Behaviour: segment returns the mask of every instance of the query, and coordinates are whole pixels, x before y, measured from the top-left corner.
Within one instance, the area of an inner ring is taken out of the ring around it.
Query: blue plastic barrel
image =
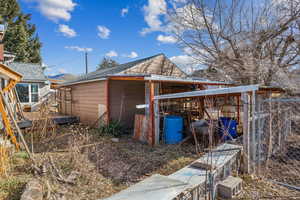
[[[164,135],[165,143],[168,144],[176,144],[182,141],[183,137],[182,133],[183,127],[183,118],[179,116],[167,115],[169,116],[164,117]]]
[[[236,138],[238,137],[237,130],[237,121],[231,118],[227,117],[220,117],[219,120],[219,127],[220,132],[219,130],[220,135],[222,138],[222,140],[231,140],[232,138]],[[230,136],[224,136],[225,132],[225,129]]]

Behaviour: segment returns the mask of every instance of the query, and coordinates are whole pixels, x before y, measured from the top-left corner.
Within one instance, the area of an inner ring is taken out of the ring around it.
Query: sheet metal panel
[[[107,200],[157,200],[161,199],[166,200],[171,200],[175,197],[181,193],[181,191],[184,191],[187,184],[181,181],[172,179],[165,176],[160,175],[156,174],[132,186],[127,189],[120,192],[116,194],[111,197],[104,199]]]
[[[225,94],[238,93],[246,92],[255,91],[259,89],[259,85],[250,85],[246,86],[242,86],[234,87],[223,88],[213,89],[194,91],[190,92],[186,92],[170,94],[155,96],[154,99],[157,100],[167,99],[184,98],[192,97],[209,96]]]

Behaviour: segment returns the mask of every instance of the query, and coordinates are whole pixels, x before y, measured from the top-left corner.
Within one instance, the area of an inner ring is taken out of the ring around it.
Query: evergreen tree
[[[5,34],[4,41],[4,45],[5,50],[10,52],[16,55],[15,61],[19,62],[36,63],[41,63],[41,58],[40,53],[41,43],[38,36],[36,34],[36,29],[35,25],[29,23],[31,16],[30,14],[23,14],[20,9],[20,7],[17,0],[0,0],[0,23],[4,22],[8,24],[8,28]]]
[[[108,58],[104,57],[99,65],[98,64],[97,70],[99,70],[107,68],[115,67],[115,66],[119,65],[115,60]]]

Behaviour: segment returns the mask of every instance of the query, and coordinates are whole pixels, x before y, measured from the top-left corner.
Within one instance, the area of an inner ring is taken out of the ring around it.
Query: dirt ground
[[[300,187],[300,135],[296,135],[289,137],[285,145],[285,149],[279,153],[276,154],[271,157],[268,166],[268,168],[264,169],[264,176],[269,179],[282,182],[299,187]]]
[[[31,139],[30,135],[26,135],[29,147],[34,149],[35,157],[40,166],[49,166],[49,160],[53,160],[54,165],[58,168],[62,177],[67,177],[74,172],[79,174],[75,182],[71,184],[59,181],[50,170],[43,175],[38,175],[33,172],[30,161],[27,154],[23,152],[19,152],[13,155],[11,163],[10,176],[6,177],[0,178],[0,199],[7,200],[15,200],[19,199],[27,182],[33,178],[38,178],[44,187],[45,199],[49,193],[56,197],[61,196],[68,200],[84,200],[82,199],[93,200],[108,197],[153,174],[157,174],[168,175],[180,169],[200,157],[196,155],[194,145],[188,143],[182,146],[174,145],[162,145],[153,148],[147,145],[132,140],[130,136],[126,135],[116,140],[111,137],[100,135],[98,131],[82,125],[71,125],[58,127],[55,135],[50,135],[35,142],[31,145]],[[244,189],[238,199],[298,199],[299,194],[287,189],[271,183],[262,180],[249,177],[243,177],[244,181]]]
[[[7,178],[0,178],[0,199],[11,200],[19,199],[25,185],[31,178],[38,177],[45,186],[48,181],[51,186],[51,193],[56,194],[63,194],[68,199],[99,199],[107,197],[151,175],[156,173],[168,175],[176,171],[195,160],[197,157],[193,145],[189,145],[180,147],[176,145],[170,145],[158,146],[154,148],[136,141],[132,140],[130,136],[125,136],[118,139],[118,141],[112,141],[112,137],[99,135],[98,131],[81,125],[72,125],[68,126],[59,127],[56,135],[45,138],[37,143],[33,143],[33,149],[35,153],[35,157],[41,165],[48,162],[51,157],[63,176],[66,177],[73,171],[79,172],[80,175],[76,181],[76,184],[68,184],[59,182],[49,175],[40,177],[33,174],[29,159],[25,152],[14,154],[12,161],[12,167],[10,171],[11,176]],[[32,147],[30,143],[30,135],[26,136],[30,148]]]

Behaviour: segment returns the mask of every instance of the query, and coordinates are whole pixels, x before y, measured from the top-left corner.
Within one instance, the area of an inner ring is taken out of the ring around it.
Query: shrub
[[[108,124],[104,124],[100,125],[99,130],[100,133],[105,135],[114,136],[112,137],[117,137],[121,136],[122,132],[122,126],[120,122],[116,121],[110,121],[110,123]]]

